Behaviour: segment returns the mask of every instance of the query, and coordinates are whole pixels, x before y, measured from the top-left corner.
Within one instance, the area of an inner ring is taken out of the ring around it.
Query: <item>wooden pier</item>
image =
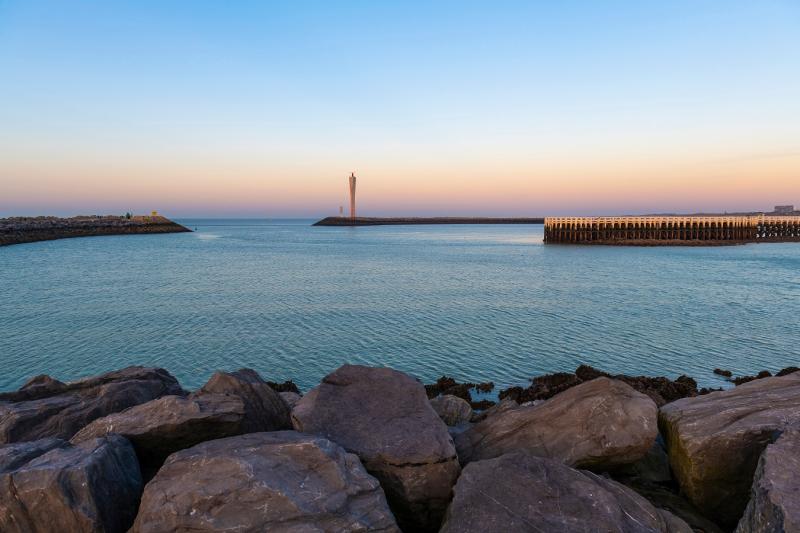
[[[753,216],[634,216],[612,217],[546,217],[544,221],[544,243],[634,245],[652,246],[665,245],[712,245],[757,242],[773,242],[800,241],[800,216],[780,216],[757,215]]]

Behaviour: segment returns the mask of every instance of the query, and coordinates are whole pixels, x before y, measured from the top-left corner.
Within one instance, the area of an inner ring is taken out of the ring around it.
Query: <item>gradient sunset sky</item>
[[[252,2],[152,1],[111,2],[0,0],[0,216],[161,211],[169,216],[313,217],[334,214],[345,201],[348,174],[356,171],[361,215],[533,215],[768,210],[775,204],[800,203],[800,4],[799,0],[642,1],[319,1]]]

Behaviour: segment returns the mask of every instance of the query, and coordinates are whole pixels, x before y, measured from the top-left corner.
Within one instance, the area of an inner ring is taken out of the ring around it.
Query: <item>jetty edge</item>
[[[191,230],[161,215],[145,216],[134,216],[93,215],[65,218],[48,216],[28,217],[13,217],[0,219],[0,246],[78,237],[113,235],[174,233],[191,232]]]
[[[322,219],[314,223],[313,226],[365,226],[388,225],[445,225],[468,224],[544,224],[544,217],[357,217],[353,218],[330,216]]]
[[[298,529],[334,531],[478,533],[508,531],[645,531],[662,533],[795,531],[800,515],[800,494],[796,459],[800,446],[800,367],[731,379],[736,386],[725,390],[698,389],[695,379],[613,375],[582,364],[574,373],[562,372],[531,378],[529,387],[501,390],[499,404],[471,409],[469,391],[490,392],[494,383],[460,383],[445,376],[430,385],[392,368],[344,364],[304,394],[290,381],[268,381],[252,369],[215,372],[201,388],[189,392],[165,369],[134,366],[66,383],[48,375],[36,375],[16,391],[0,392],[0,488],[0,520],[4,532],[49,531],[55,522],[61,531],[160,532],[281,529],[288,517]],[[520,528],[520,520],[543,528]]]

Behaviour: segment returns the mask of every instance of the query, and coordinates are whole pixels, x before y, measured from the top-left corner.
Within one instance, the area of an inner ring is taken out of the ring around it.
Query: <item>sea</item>
[[[166,367],[188,390],[202,385],[214,371],[250,367],[270,381],[292,380],[304,391],[316,385],[323,376],[345,363],[394,367],[428,383],[445,374],[466,381],[493,381],[498,389],[527,383],[531,377],[588,364],[611,373],[676,377],[682,374],[693,376],[700,386],[731,386],[711,371],[719,367],[742,375],[800,364],[800,244],[753,244],[725,247],[623,247],[544,245],[541,225],[456,225],[348,227],[314,227],[311,220],[178,219],[194,233],[79,238],[0,247],[0,390],[13,390],[35,375],[44,374],[66,381],[132,365]]]

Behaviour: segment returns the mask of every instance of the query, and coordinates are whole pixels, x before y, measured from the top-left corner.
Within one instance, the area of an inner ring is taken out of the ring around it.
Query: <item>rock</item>
[[[557,461],[521,453],[510,453],[491,459],[472,462],[465,467],[454,489],[454,498],[448,510],[442,533],[526,532],[535,533],[549,532],[570,533],[599,532],[644,533],[660,532],[691,533],[691,529],[681,520],[665,511],[658,510],[645,499],[619,483],[586,471],[574,470]]]
[[[380,481],[399,524],[405,530],[424,531],[438,528],[460,470],[452,440],[445,425],[430,406],[423,386],[411,377],[392,369],[345,365],[327,376],[297,403],[292,413],[295,429],[329,438],[360,457],[366,469]]]
[[[241,369],[233,373],[221,372],[216,372],[204,386],[200,389],[199,393],[214,393],[235,395],[243,401],[246,414],[241,433],[265,431],[271,431],[291,428],[290,411],[289,407],[276,391],[271,388],[253,369]]]
[[[168,394],[184,394],[178,383],[166,370],[154,368],[130,367],[125,369],[65,384],[46,376],[40,376],[29,382],[18,391],[0,394],[0,444],[53,437],[68,439],[84,426],[96,419]]]
[[[768,445],[759,460],[756,470],[752,487],[750,500],[736,530],[737,533],[767,533],[800,532],[800,428],[793,428],[784,432],[775,443]]]
[[[760,379],[726,391],[712,393],[704,396],[679,400],[662,407],[659,414],[659,425],[666,441],[673,473],[687,497],[713,520],[728,528],[734,528],[746,505],[757,463],[762,452],[780,431],[800,421],[800,373],[793,373],[786,376]]]
[[[629,385],[638,391],[649,396],[659,406],[683,397],[691,397],[708,391],[704,390],[698,390],[695,380],[687,376],[680,376],[674,381],[664,377],[631,376],[623,375],[612,375],[593,368],[587,365],[580,365],[573,374],[569,373],[558,373],[535,377],[531,379],[532,385],[526,388],[512,387],[499,392],[499,399],[511,399],[519,403],[548,399],[568,389],[599,377],[607,377],[621,381]]]
[[[133,448],[127,440],[116,434],[72,446],[64,441],[52,440],[4,445],[0,450],[6,450],[8,446],[13,447],[18,458],[26,455],[25,459],[0,468],[0,531],[7,533],[43,533],[53,531],[61,533],[81,533],[86,532],[125,533],[133,522],[142,488],[142,480]]]
[[[463,399],[450,395],[442,395],[430,400],[431,405],[437,414],[447,426],[456,426],[464,422],[469,422],[473,413],[469,403]]]
[[[287,391],[285,392],[281,392],[279,393],[281,397],[286,403],[289,407],[290,411],[302,397],[300,394],[292,392]]]
[[[663,440],[659,435],[651,447],[643,458],[631,464],[625,465],[614,471],[615,478],[623,477],[635,479],[647,483],[669,483],[672,479],[669,460]]]
[[[645,456],[657,437],[657,408],[651,399],[619,381],[601,377],[567,390],[539,405],[509,409],[490,416],[455,438],[461,464],[472,461],[491,458],[515,451],[524,451],[534,455],[558,459],[572,466],[595,469],[608,469],[635,462]]]
[[[290,431],[255,433],[205,442],[172,455],[145,489],[132,533],[147,533],[241,531],[318,531],[399,532],[377,480],[368,474],[356,456],[345,452],[341,447],[326,439]]]
[[[459,383],[453,378],[446,376],[442,376],[433,384],[425,385],[425,389],[429,399],[442,395],[452,395],[467,401],[473,409],[485,409],[494,405],[494,402],[485,399],[478,401],[473,401],[470,390],[474,389],[482,393],[487,393],[492,391],[494,387],[494,382],[473,383],[469,382],[465,383]]]
[[[724,370],[719,368],[715,368],[713,371],[714,374],[721,376],[730,378],[731,376],[732,378],[732,372],[728,370]]]
[[[501,412],[518,408],[519,404],[514,400],[510,399],[506,399],[480,412],[474,412],[470,422],[476,423]]]
[[[287,392],[291,392],[300,395],[301,392],[295,383],[290,380],[288,380],[282,383],[278,383],[269,381],[265,382],[275,391],[279,393]]]
[[[671,486],[628,478],[618,480],[641,496],[645,498],[653,505],[659,509],[665,510],[676,516],[688,524],[695,533],[724,533],[720,527],[706,518],[693,504],[678,494]]]
[[[166,396],[96,420],[85,427],[72,438],[73,444],[112,433],[123,435],[131,441],[143,466],[147,468],[147,473],[154,472],[170,454],[204,441],[244,433],[245,407],[240,397],[221,394],[197,394],[187,398],[178,396]]]
[[[0,445],[0,474],[13,471],[39,456],[53,449],[66,446],[66,442],[62,439],[48,438],[35,441],[26,441],[12,444]]]
[[[736,386],[746,383],[759,379],[763,379],[768,377],[772,377],[772,374],[768,370],[764,370],[753,376],[743,376],[734,378],[729,381],[733,382]]]

